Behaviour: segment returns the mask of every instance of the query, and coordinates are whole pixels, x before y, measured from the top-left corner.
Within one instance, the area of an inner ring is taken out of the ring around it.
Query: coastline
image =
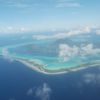
[[[23,59],[16,59],[16,61],[18,61],[22,63],[33,70],[34,70],[41,73],[50,75],[61,74],[72,72],[74,72],[88,68],[98,66],[96,65],[100,65],[100,60],[92,62],[93,63],[86,63],[79,65],[74,68],[62,68],[53,70],[47,69],[42,65],[40,65],[36,63],[35,64],[34,66],[34,60],[33,62],[31,61],[30,63],[27,61]],[[36,64],[37,64],[37,65],[36,66]]]
[[[100,60],[98,60],[91,62],[83,63],[74,67],[69,68],[65,68],[51,69],[47,69],[45,66],[47,65],[40,64],[33,60],[28,59],[24,58],[20,58],[13,55],[14,56],[12,56],[14,60],[19,62],[25,65],[33,70],[37,71],[37,72],[50,75],[61,74],[72,72],[74,72],[88,68],[98,66],[96,65],[100,65]],[[4,56],[1,54],[0,52],[0,56]]]

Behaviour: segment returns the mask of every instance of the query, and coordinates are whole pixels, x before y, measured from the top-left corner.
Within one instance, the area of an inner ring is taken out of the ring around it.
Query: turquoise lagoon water
[[[0,53],[2,53],[2,49],[7,48],[8,51],[11,57],[16,58],[20,58],[18,59],[22,58],[35,61],[36,62],[40,64],[44,67],[48,69],[49,69],[53,70],[51,69],[68,68],[74,68],[81,65],[81,64],[93,62],[99,60],[100,60],[100,53],[98,54],[88,55],[84,57],[77,56],[73,57],[67,61],[63,62],[61,62],[58,55],[59,55],[59,45],[62,44],[69,44],[67,45],[71,46],[75,45],[79,47],[80,46],[82,45],[80,44],[93,44],[96,48],[100,48],[100,37],[96,35],[92,34],[91,35],[89,38],[85,38],[88,36],[83,36],[79,37],[79,39],[78,40],[78,36],[70,38],[61,39],[55,40],[56,39],[48,40],[36,40],[32,39],[32,38],[33,33],[32,35],[27,35],[25,39],[22,39],[21,36],[13,36],[12,40],[10,36],[6,37],[6,39],[4,39],[2,38],[0,45],[1,45],[0,48]],[[5,40],[5,42],[1,42],[3,41]],[[9,43],[7,42],[8,40],[9,42]],[[2,44],[3,43],[5,44]]]
[[[96,54],[98,55],[89,55],[84,58],[83,56],[83,58],[79,56],[73,57],[67,61],[65,62],[60,62],[58,55],[58,52],[50,52],[50,54],[48,54],[48,51],[44,53],[45,52],[41,50],[44,49],[48,50],[47,49],[44,45],[50,45],[48,41],[48,43],[42,42],[38,43],[40,42],[36,42],[36,44],[32,42],[33,43],[27,43],[11,46],[7,46],[9,52],[11,56],[15,58],[20,58],[18,59],[22,58],[35,61],[35,62],[40,64],[45,68],[51,70],[57,69],[68,68],[74,68],[81,65],[81,64],[90,63],[94,61],[100,60],[100,55]],[[34,48],[30,48],[30,46],[36,47]],[[36,46],[39,45],[38,47]]]

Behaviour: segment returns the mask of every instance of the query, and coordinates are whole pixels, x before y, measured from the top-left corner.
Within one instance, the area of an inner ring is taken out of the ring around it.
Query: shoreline
[[[33,70],[37,71],[37,72],[49,75],[52,75],[63,74],[71,72],[74,72],[88,68],[94,67],[98,65],[100,65],[100,60],[92,62],[92,63],[89,64],[85,63],[87,64],[82,64],[75,67],[77,68],[65,68],[52,70],[44,68],[44,66],[39,65],[39,67],[37,63],[36,62],[37,66],[32,64],[25,60],[21,59],[17,59],[15,60],[22,63]],[[33,61],[33,63],[34,63],[34,62]]]
[[[33,70],[43,74],[51,75],[55,75],[64,74],[71,72],[74,72],[88,68],[94,67],[100,65],[100,60],[97,60],[93,62],[85,63],[79,65],[73,68],[66,68],[52,69],[46,69],[45,65],[42,65],[37,63],[33,60],[31,60],[23,58],[17,58],[14,56],[13,56],[15,61],[17,61],[32,69]],[[0,56],[2,56],[1,54]]]

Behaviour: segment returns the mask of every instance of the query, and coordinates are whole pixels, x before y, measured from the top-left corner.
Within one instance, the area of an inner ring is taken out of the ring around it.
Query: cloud
[[[81,4],[80,3],[72,2],[61,2],[56,5],[57,8],[70,7],[75,7],[73,8],[77,7],[81,7]]]
[[[48,35],[33,35],[33,39],[42,40],[55,39],[59,39],[64,38],[68,35],[65,33],[56,33],[58,34]]]
[[[34,93],[33,88],[30,88],[27,92],[27,94],[28,96],[33,95],[33,91]]]
[[[100,35],[100,30],[97,29],[96,32],[97,35]]]
[[[48,85],[47,83],[42,83],[44,84],[38,87],[31,88],[27,91],[27,95],[30,96],[34,96],[39,99],[42,100],[49,100],[51,95],[52,90],[51,89]]]
[[[29,32],[33,30],[25,27],[15,27],[11,26],[7,26],[5,27],[1,27],[0,29],[0,33],[3,34],[8,34],[11,33],[9,34],[13,33],[11,34],[20,33]]]
[[[3,33],[9,33],[10,31],[10,33],[14,32],[15,29],[13,28],[15,27],[9,26],[5,27],[0,27],[0,32]]]
[[[8,6],[12,7],[21,8],[26,8],[30,6],[26,4],[24,4],[18,3],[20,4],[16,3],[18,4],[9,4]]]
[[[28,4],[23,1],[25,0],[0,0],[0,3],[8,7],[14,7],[21,8],[25,8],[29,6]]]
[[[95,85],[100,84],[100,74],[92,73],[87,73],[83,75],[83,79],[82,77],[84,83],[90,85]]]
[[[22,39],[27,39],[27,36],[22,36],[21,39],[24,40]]]
[[[89,44],[84,47],[82,47],[82,54],[87,55],[92,54],[96,54],[100,53],[100,48],[95,48],[94,49],[93,44]]]
[[[36,39],[40,40],[49,39],[59,39],[69,37],[78,35],[85,34],[85,35],[91,33],[91,32],[94,28],[90,26],[87,26],[83,27],[79,27],[75,29],[68,30],[65,32],[57,32],[56,33],[57,29],[56,31],[54,30],[48,30],[50,31],[55,31],[55,34],[49,35],[45,34],[47,35],[40,34],[42,35],[39,34],[37,35],[33,35],[33,38]],[[6,26],[4,27],[0,27],[0,33],[20,33],[24,32],[22,33],[27,32],[40,32],[49,31],[47,30],[38,29],[38,30],[31,27],[32,28],[26,27],[22,27],[24,26],[18,27],[10,26]],[[99,30],[97,29],[93,30],[96,31],[97,34],[99,34]]]
[[[13,30],[13,27],[12,26],[8,26],[7,29],[9,30]]]
[[[8,100],[17,100],[15,98],[11,98]]]
[[[78,55],[79,49],[78,51],[79,48],[75,46],[73,47],[68,46],[70,45],[64,44],[60,44],[59,47],[59,56],[61,63],[63,60],[63,62],[67,61],[73,57],[73,56]]]
[[[24,8],[25,9],[26,8],[40,7],[42,4],[36,0],[0,0],[0,4],[4,5],[3,6],[17,8]],[[30,8],[30,10],[31,10],[31,9]],[[22,9],[22,10],[23,10],[23,9]]]
[[[57,0],[57,2],[64,2],[73,1],[75,0]]]
[[[74,46],[70,46],[67,44],[60,44],[59,47],[59,56],[58,54],[59,58],[59,61],[64,62],[70,60],[71,58],[78,57],[83,57],[81,58],[88,56],[86,55],[90,55],[99,54],[100,52],[100,48],[94,48],[93,44],[88,44],[82,47],[79,47],[75,45]]]
[[[42,40],[55,39],[61,39],[68,38],[68,37],[80,35],[84,34],[85,35],[89,34],[92,30],[90,27],[83,27],[85,28],[75,29],[71,30],[67,32],[60,32],[62,33],[58,32],[60,33],[55,33],[52,35],[46,35],[48,34],[44,35],[39,35],[41,34],[37,35],[33,35],[33,39]],[[91,34],[90,33],[90,35],[91,35]]]
[[[37,98],[39,98],[41,100],[49,100],[50,99],[51,89],[48,85],[49,84],[44,83],[43,86],[38,87],[35,94]]]
[[[97,75],[88,73],[83,76],[83,81],[88,84],[90,84],[92,81],[92,83],[96,81],[96,76]]]
[[[41,40],[50,39],[52,37],[50,36],[51,37],[44,35],[33,35],[33,37],[32,35],[33,39]]]
[[[80,92],[83,92],[84,88],[84,86],[87,86],[93,88],[98,88],[98,85],[100,88],[100,73],[97,67],[98,72],[89,72],[89,71],[85,73],[83,73],[80,77],[79,82],[78,80],[75,84],[74,82],[74,86],[79,88]]]
[[[87,26],[82,28],[81,28],[69,31],[67,34],[69,36],[73,36],[83,34],[87,34],[91,32],[92,30],[92,28]]]
[[[64,8],[62,7],[66,8],[65,7],[69,8],[73,8],[74,6],[74,8],[81,7],[81,4],[78,2],[73,1],[75,0],[57,0],[56,7],[59,8]]]
[[[3,48],[1,52],[1,54],[3,57],[3,58],[8,60],[12,62],[14,60],[10,53],[9,52],[7,48]]]

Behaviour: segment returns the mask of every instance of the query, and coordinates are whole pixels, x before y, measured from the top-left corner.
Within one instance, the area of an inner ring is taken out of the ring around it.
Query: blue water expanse
[[[45,66],[45,69],[50,70],[54,69],[56,70],[70,68],[74,68],[83,64],[89,63],[91,64],[92,62],[99,61],[100,59],[100,44],[99,46],[100,40],[100,36],[97,35],[96,32],[93,31],[93,32],[82,34],[76,35],[69,37],[68,38],[65,34],[67,33],[62,33],[66,36],[62,38],[58,38],[56,34],[53,34],[51,31],[51,34],[40,33],[36,34],[31,34],[27,35],[27,34],[16,35],[8,36],[10,35],[5,36],[1,36],[0,39],[1,39],[0,41],[4,44],[0,44],[1,46],[1,52],[3,48],[6,48],[9,53],[10,56],[15,58],[16,59],[22,58],[30,60],[35,60],[36,63],[38,63],[38,60],[41,66]],[[52,33],[52,37],[51,35]],[[59,37],[59,34],[58,35]]]
[[[89,67],[86,69],[78,71],[60,74],[50,75],[52,74],[45,74],[38,72],[19,62],[11,59],[12,55],[10,59],[7,51],[2,53],[2,51],[0,51],[1,55],[3,55],[4,56],[0,56],[0,100],[100,100],[100,66]],[[0,36],[0,49],[2,48],[15,46],[18,45],[20,47],[20,44],[25,44],[25,47],[21,47],[23,48],[27,48],[25,49],[29,51],[30,50],[26,44],[28,43],[36,43],[38,46],[41,41],[41,46],[46,45],[50,42],[47,39],[46,42],[45,42],[41,40],[39,42],[35,39],[32,38],[33,34],[24,35],[23,37],[23,34],[17,35],[4,35]],[[94,35],[94,33],[90,33],[93,35],[90,35],[87,39],[86,37],[88,36],[82,35],[84,36],[71,37],[69,40],[69,38],[54,40],[55,39],[50,40],[54,43],[54,46],[59,46],[59,44],[67,44],[72,47],[74,45],[75,45],[80,48],[80,44],[85,44],[81,46],[87,45],[92,43],[94,47],[94,48],[89,47],[90,52],[92,48],[93,51],[94,52],[99,51],[100,45],[100,36]],[[57,53],[55,51],[54,53],[49,55],[47,52],[42,52],[42,49],[31,49],[35,52],[28,52],[24,51],[24,49],[19,48],[13,48],[14,52],[19,56],[24,57],[22,56],[27,56],[27,58],[30,58],[29,54],[33,56],[30,57],[35,57],[34,55],[38,55],[42,57],[42,59],[48,63],[50,63],[49,67],[53,67],[54,63],[52,65],[53,58],[57,57]],[[82,59],[85,61],[90,60],[100,60],[100,53],[99,53],[95,55],[95,52],[93,56],[89,55],[86,59]],[[64,65],[67,62],[63,62]],[[76,61],[78,59],[79,58],[77,57]],[[51,47],[51,45],[48,46]],[[45,50],[48,51],[48,49]]]
[[[0,0],[0,100],[100,100],[100,0]]]
[[[84,70],[79,71],[65,74],[57,75],[47,75],[39,73],[33,70],[32,70],[21,63],[15,61],[11,62],[7,60],[0,58],[0,100],[44,100],[44,99],[36,97],[35,92],[36,92],[35,88],[37,88],[43,85],[44,83],[48,85],[51,90],[51,92],[49,95],[49,100],[100,100],[100,67],[98,66],[93,68],[89,68]],[[29,96],[28,92],[32,87],[33,89],[32,95],[30,94]]]

